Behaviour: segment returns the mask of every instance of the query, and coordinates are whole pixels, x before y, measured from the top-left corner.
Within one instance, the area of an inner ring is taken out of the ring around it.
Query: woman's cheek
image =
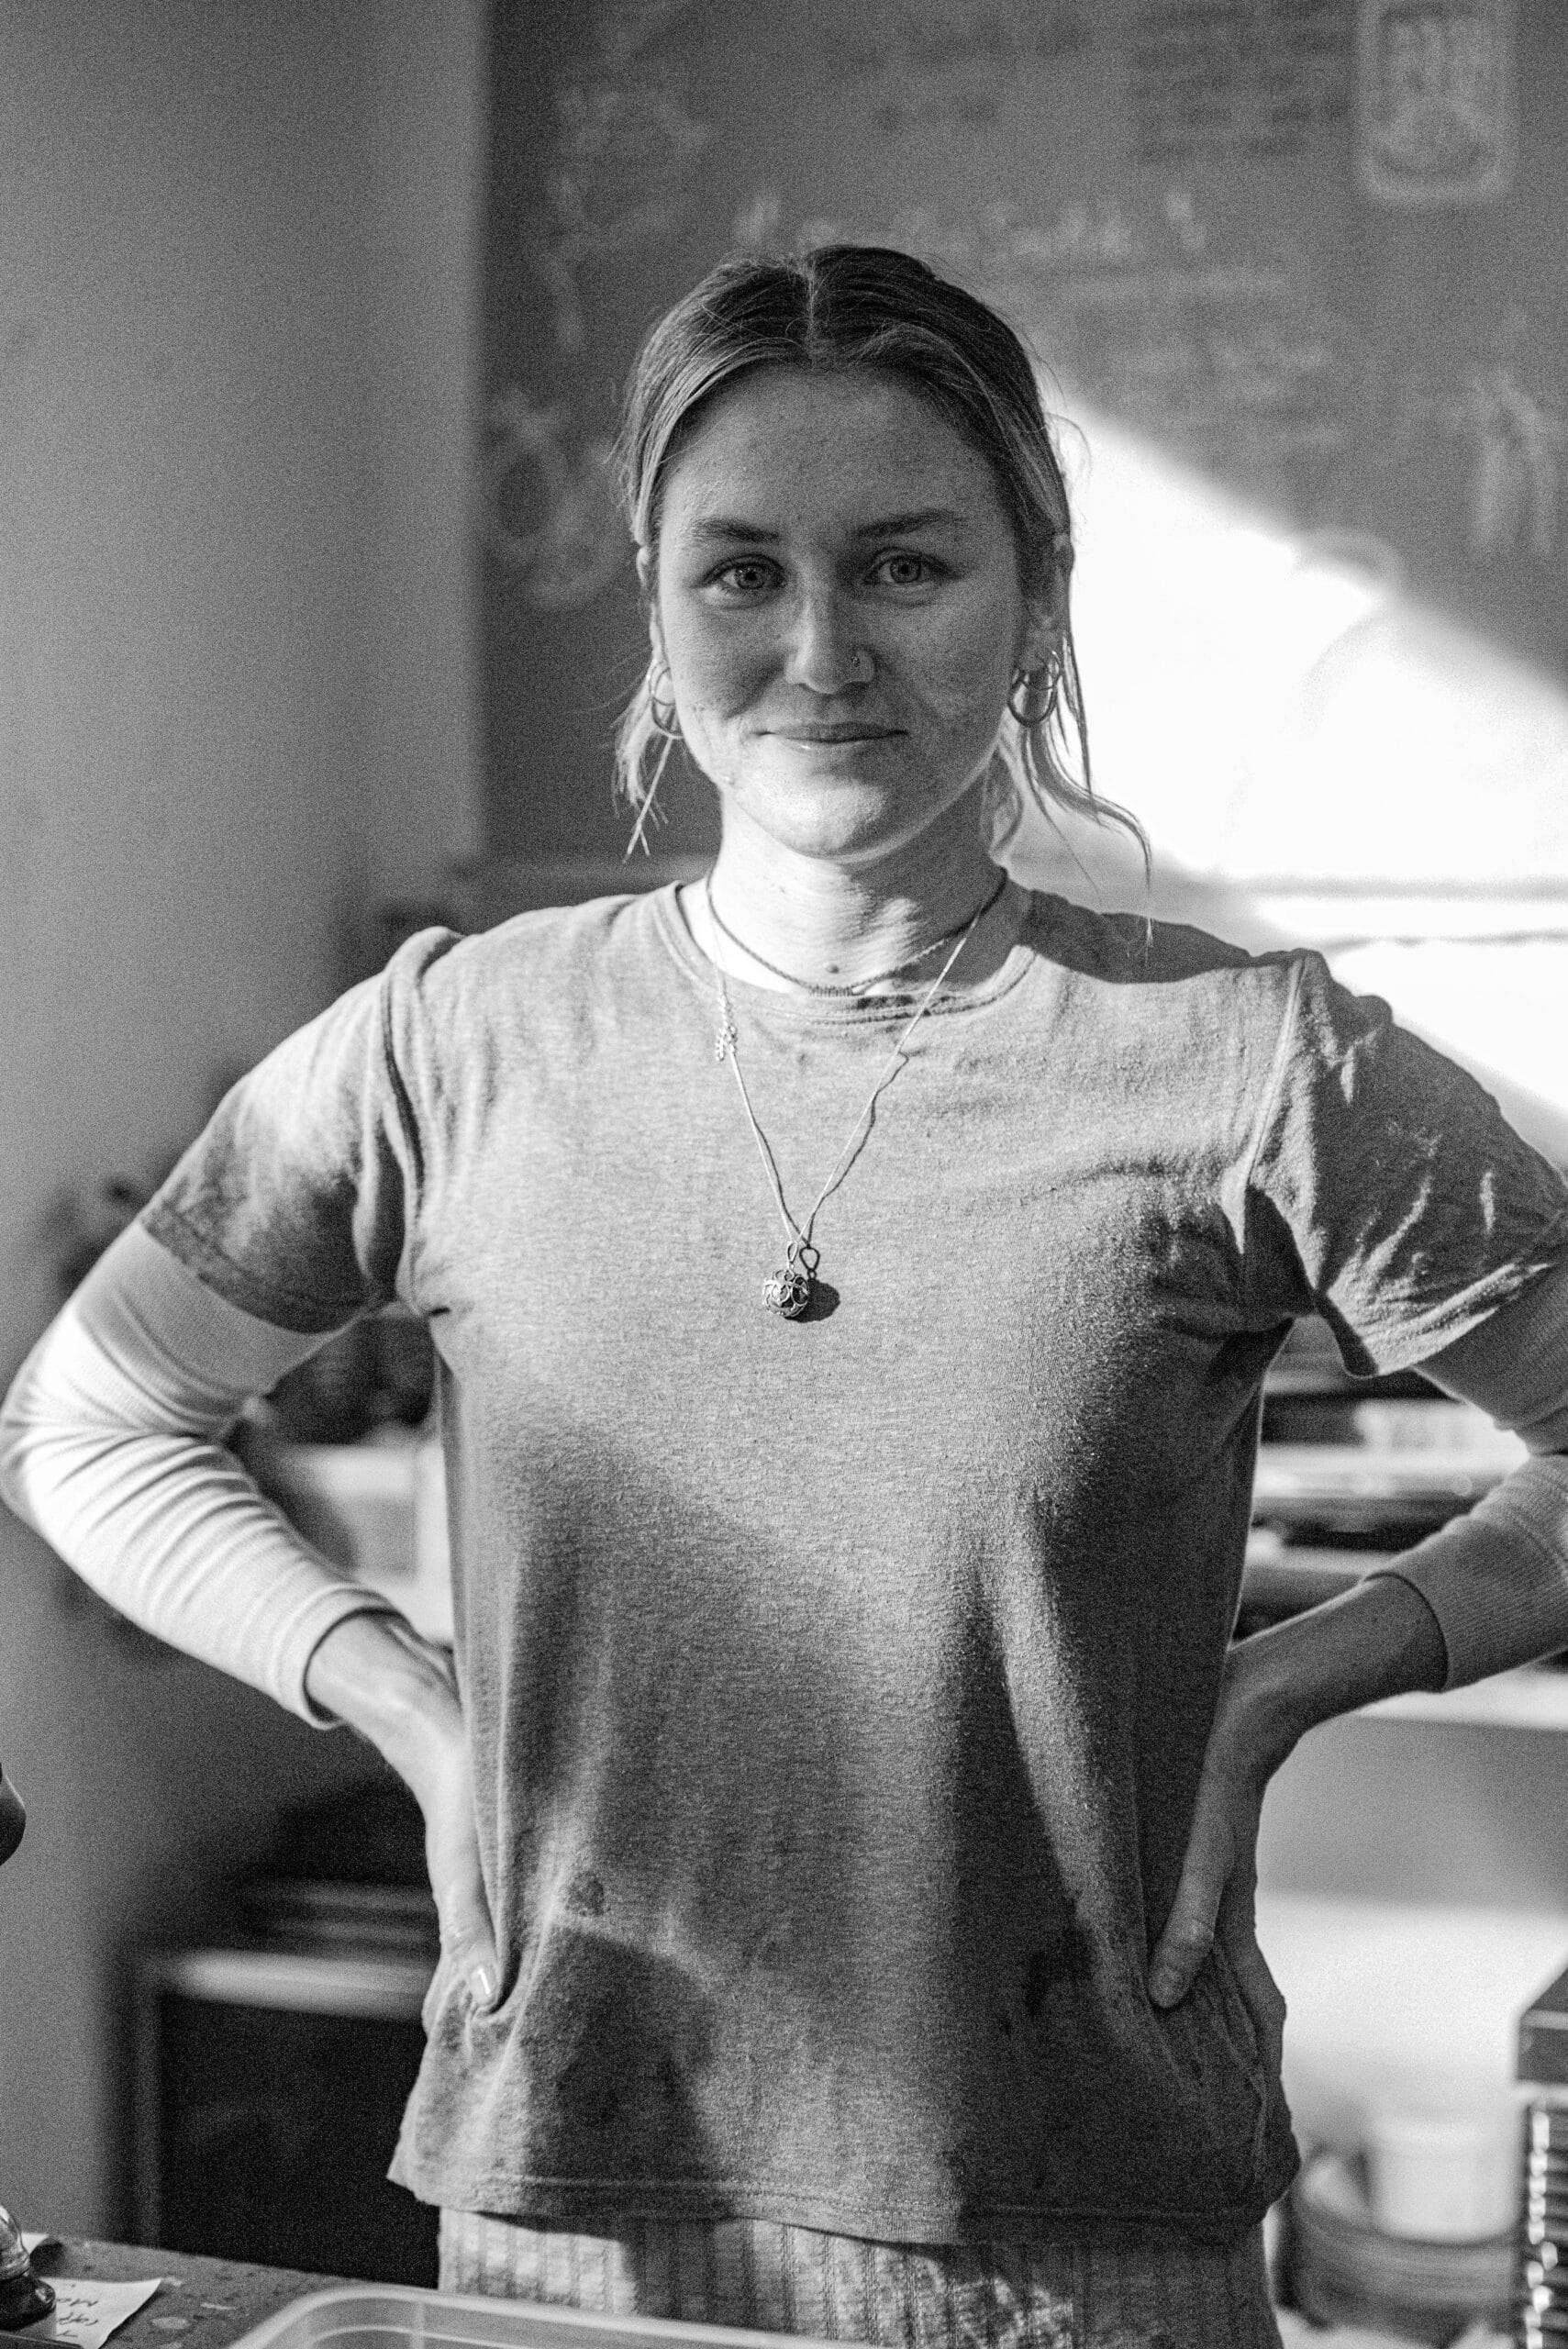
[[[924,696],[933,712],[953,727],[966,729],[999,720],[1013,673],[1012,648],[1018,629],[1017,610],[1001,599],[985,598],[972,605],[958,626],[950,613],[943,624],[923,631],[906,646],[911,675],[921,680]]]
[[[973,663],[951,664],[945,669],[933,662],[925,674],[923,698],[933,722],[956,745],[989,747],[1004,715],[1010,672],[1003,673],[994,659],[983,667]]]
[[[684,672],[673,672],[682,729],[688,751],[702,769],[716,782],[726,779],[743,751],[747,717],[761,704],[766,682],[754,664],[743,664],[731,660],[694,663]]]
[[[757,640],[755,629],[728,628],[683,631],[669,643],[669,659],[679,702],[695,713],[700,711],[706,723],[721,723],[743,710],[756,698],[768,671],[766,647]]]

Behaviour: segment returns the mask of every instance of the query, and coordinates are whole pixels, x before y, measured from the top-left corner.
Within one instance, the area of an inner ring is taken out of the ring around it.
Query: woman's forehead
[[[825,371],[772,365],[756,369],[714,396],[695,420],[669,469],[664,485],[663,519],[666,530],[709,529],[715,521],[811,518],[854,526],[855,518],[945,512],[977,525],[1004,519],[988,465],[926,398],[894,377],[866,369]]]

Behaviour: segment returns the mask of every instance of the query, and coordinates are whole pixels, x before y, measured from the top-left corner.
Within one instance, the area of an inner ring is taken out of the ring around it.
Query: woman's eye
[[[773,582],[773,566],[760,560],[743,559],[729,562],[710,576],[712,584],[738,596],[750,596],[763,592]]]
[[[926,557],[912,553],[901,553],[885,557],[875,566],[873,575],[882,583],[897,588],[925,585],[931,583],[937,575],[936,566]]]

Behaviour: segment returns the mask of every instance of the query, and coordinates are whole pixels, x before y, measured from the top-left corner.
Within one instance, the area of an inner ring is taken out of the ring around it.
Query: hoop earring
[[[651,669],[648,680],[648,693],[651,722],[654,732],[666,741],[673,742],[683,740],[676,707],[673,697],[662,705],[658,696],[656,680],[660,676],[669,678],[670,674],[666,665],[658,671]]]
[[[1053,651],[1040,668],[1031,672],[1017,670],[1012,680],[1006,708],[1026,732],[1049,720],[1058,709],[1063,670],[1061,652]],[[1040,692],[1041,681],[1045,680],[1043,698],[1031,706]]]

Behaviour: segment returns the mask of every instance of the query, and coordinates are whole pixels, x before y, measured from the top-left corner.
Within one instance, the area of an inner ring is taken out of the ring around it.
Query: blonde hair
[[[1030,361],[1019,339],[995,312],[914,257],[888,248],[833,244],[782,259],[739,256],[723,261],[655,325],[643,343],[628,386],[616,455],[622,506],[646,573],[656,562],[662,494],[669,468],[708,400],[755,367],[784,365],[839,372],[862,368],[897,379],[930,405],[989,465],[1012,529],[1025,601],[1052,609],[1057,642],[1040,707],[1020,718],[1010,699],[995,749],[1001,772],[993,804],[999,839],[1007,837],[1031,798],[1051,822],[1061,810],[1119,827],[1137,841],[1148,870],[1149,846],[1136,817],[1094,793],[1085,711],[1070,618],[1069,585],[1073,555],[1067,490]],[[653,659],[620,719],[616,739],[617,785],[638,815],[631,847],[642,841],[673,740],[655,720]]]

